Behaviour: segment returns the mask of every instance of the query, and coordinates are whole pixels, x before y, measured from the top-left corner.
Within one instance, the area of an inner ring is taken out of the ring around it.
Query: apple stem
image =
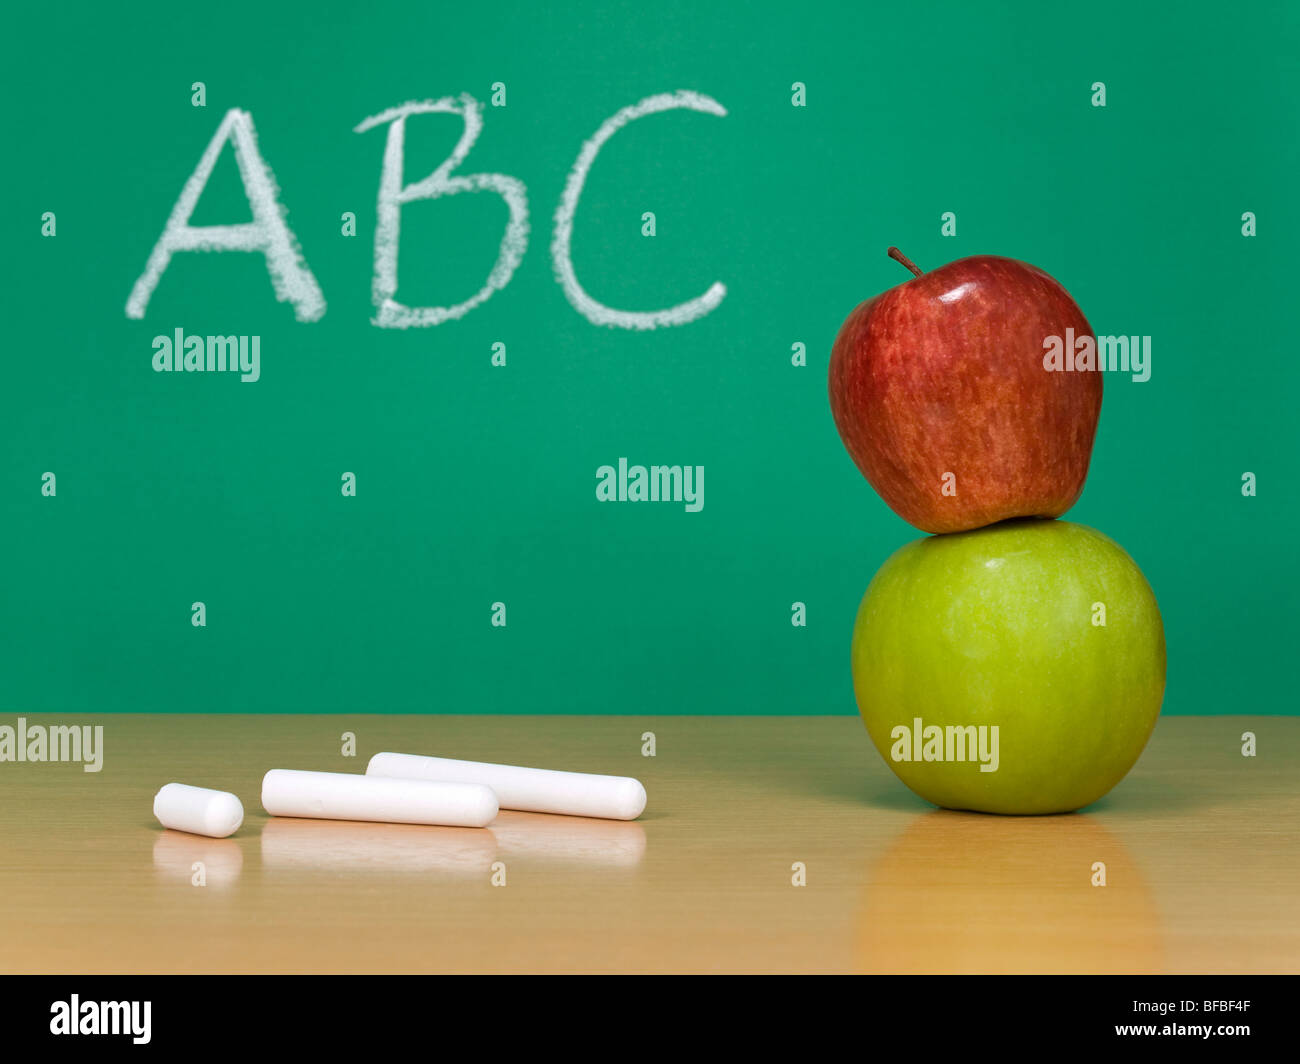
[[[890,246],[887,252],[888,256],[896,260],[912,272],[917,277],[922,276],[922,270],[919,268],[906,256],[898,249],[898,248]]]

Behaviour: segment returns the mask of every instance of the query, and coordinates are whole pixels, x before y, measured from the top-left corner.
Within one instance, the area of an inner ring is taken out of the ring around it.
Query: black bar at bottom
[[[5,1048],[159,1051],[309,1050],[380,1053],[413,1041],[415,1048],[495,1051],[508,1046],[612,1055],[624,1050],[694,1056],[708,1043],[734,1050],[755,1042],[768,1053],[782,1043],[816,1056],[838,1044],[867,1053],[894,1043],[913,1049],[1113,1049],[1128,1043],[1141,1053],[1152,1047],[1182,1052],[1197,1044],[1236,1054],[1294,1045],[1296,976],[812,977],[503,977],[452,976],[0,976],[0,1022]]]

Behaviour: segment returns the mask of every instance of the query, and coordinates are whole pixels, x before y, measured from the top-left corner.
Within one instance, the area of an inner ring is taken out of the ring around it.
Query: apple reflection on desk
[[[1117,837],[1093,816],[1078,813],[1032,818],[936,810],[913,819],[871,866],[859,908],[857,934],[858,969],[868,973],[911,974],[958,974],[1147,973],[1163,971],[1165,959],[1158,908],[1136,862]]]

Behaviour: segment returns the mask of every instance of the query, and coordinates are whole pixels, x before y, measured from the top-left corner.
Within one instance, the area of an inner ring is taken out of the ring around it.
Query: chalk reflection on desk
[[[238,881],[243,865],[241,845],[233,839],[214,839],[166,828],[157,836],[153,848],[153,862],[156,873],[170,880],[185,880],[196,886],[215,888],[229,887]],[[194,867],[196,862],[202,862],[201,870]]]
[[[471,828],[272,817],[264,825],[261,834],[262,865],[269,871],[308,870],[360,873],[394,873],[442,874],[454,877],[487,878],[497,851],[497,841],[487,830]]]
[[[498,841],[502,858],[536,859],[596,867],[633,868],[639,864],[646,850],[645,832],[641,824],[634,821],[605,820],[512,811],[503,811],[488,829]]]

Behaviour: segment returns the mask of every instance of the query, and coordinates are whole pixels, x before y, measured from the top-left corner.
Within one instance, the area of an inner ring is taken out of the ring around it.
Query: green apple
[[[963,533],[928,537],[906,544],[885,562],[868,587],[856,618],[851,655],[856,700],[873,743],[899,778],[919,796],[942,807],[1006,814],[1062,813],[1088,805],[1112,789],[1134,765],[1155,726],[1164,693],[1166,660],[1163,626],[1153,591],[1135,563],[1117,543],[1093,529],[1061,520],[1017,520]]]

